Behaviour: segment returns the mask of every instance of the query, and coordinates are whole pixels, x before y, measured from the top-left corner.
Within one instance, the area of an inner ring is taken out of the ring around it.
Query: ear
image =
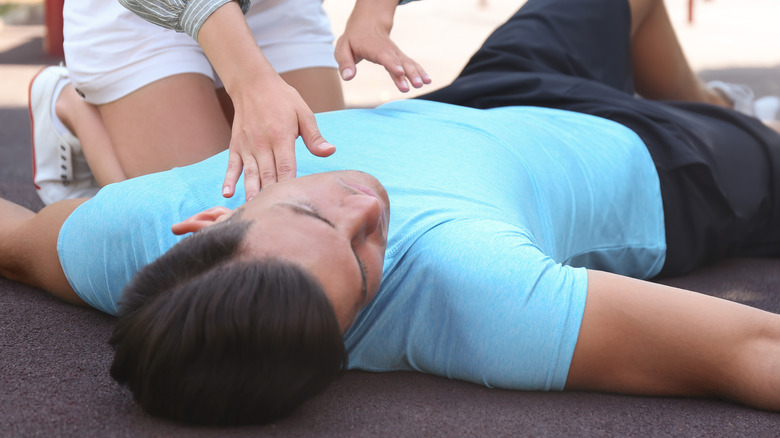
[[[221,222],[229,217],[233,214],[233,210],[225,207],[212,207],[212,208],[196,214],[181,222],[174,224],[171,229],[174,234],[179,235],[196,232],[201,230],[216,223]]]

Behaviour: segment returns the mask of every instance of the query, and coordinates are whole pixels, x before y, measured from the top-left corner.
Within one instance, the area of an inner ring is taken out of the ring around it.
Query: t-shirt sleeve
[[[227,161],[227,152],[192,165],[134,178],[102,188],[95,197],[82,204],[68,217],[60,231],[57,250],[64,273],[76,293],[91,306],[110,314],[117,314],[121,301],[121,294],[136,272],[156,259],[185,237],[174,235],[171,230],[172,225],[208,208],[219,206],[234,209],[244,203],[243,178],[238,181],[236,194],[231,198],[224,198],[220,190]]]
[[[157,211],[166,211],[164,207],[153,204],[153,195],[133,192],[131,184],[114,184],[104,188],[93,198],[78,207],[63,224],[58,237],[58,253],[63,270],[74,291],[89,305],[112,316],[118,313],[121,293],[137,271],[160,255],[180,238],[170,233],[169,215],[149,213]],[[145,194],[148,202],[141,202]]]
[[[352,332],[346,333],[351,367],[373,370],[411,369],[500,388],[534,390],[562,389],[566,380],[584,309],[587,285],[587,273],[584,269],[561,265],[545,255],[526,233],[510,224],[484,220],[458,220],[439,225],[418,238],[403,255],[392,272],[386,273],[382,291],[370,308],[360,315]]]
[[[148,175],[109,185],[100,190],[96,196],[81,205],[68,217],[60,231],[58,241],[58,253],[63,270],[74,291],[89,305],[108,314],[117,315],[119,308],[121,293],[137,271],[160,256],[183,237],[174,235],[170,230],[171,225],[187,215],[182,211],[197,210],[202,204],[195,194],[189,192],[185,179],[177,177],[179,169],[167,172]]]

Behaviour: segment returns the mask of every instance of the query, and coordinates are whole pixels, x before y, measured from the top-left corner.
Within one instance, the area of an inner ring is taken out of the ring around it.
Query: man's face
[[[381,280],[389,219],[389,201],[385,189],[373,176],[357,171],[341,171],[316,174],[284,181],[268,187],[243,206],[242,219],[253,222],[245,240],[250,255],[276,257],[296,263],[314,275],[322,284],[334,308],[343,332],[351,325],[360,309],[374,298]]]

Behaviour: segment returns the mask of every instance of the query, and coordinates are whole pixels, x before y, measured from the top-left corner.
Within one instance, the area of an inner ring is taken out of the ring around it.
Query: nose
[[[379,199],[373,196],[361,194],[356,194],[345,197],[340,207],[344,210],[345,227],[344,231],[350,235],[351,240],[363,241],[369,236],[375,233],[382,233],[383,207]]]

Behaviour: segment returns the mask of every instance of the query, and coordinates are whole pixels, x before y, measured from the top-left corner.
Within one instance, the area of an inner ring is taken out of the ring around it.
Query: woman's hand
[[[314,115],[295,89],[287,84],[274,72],[248,77],[249,81],[229,91],[233,101],[235,112],[232,128],[228,166],[223,186],[223,195],[229,197],[233,195],[236,184],[243,170],[246,200],[249,200],[259,192],[261,187],[266,187],[276,182],[296,177],[295,139],[300,135],[311,153],[317,156],[325,157],[335,152],[335,147],[326,142],[319,132]]]
[[[204,23],[198,34],[198,42],[222,80],[234,106],[235,112],[233,120],[228,167],[222,189],[224,197],[233,197],[238,180],[243,170],[246,200],[253,198],[261,189],[279,181],[296,177],[295,140],[300,135],[308,149],[317,156],[328,156],[335,152],[335,147],[326,142],[319,132],[314,115],[297,91],[286,83],[273,69],[259,48],[237,2],[228,2],[215,11]]]
[[[343,34],[337,41],[335,55],[343,80],[351,80],[356,74],[356,64],[364,59],[383,66],[387,70],[399,91],[408,92],[411,86],[418,88],[431,83],[431,79],[421,66],[397,47],[390,37],[397,0],[358,0],[350,16]]]

